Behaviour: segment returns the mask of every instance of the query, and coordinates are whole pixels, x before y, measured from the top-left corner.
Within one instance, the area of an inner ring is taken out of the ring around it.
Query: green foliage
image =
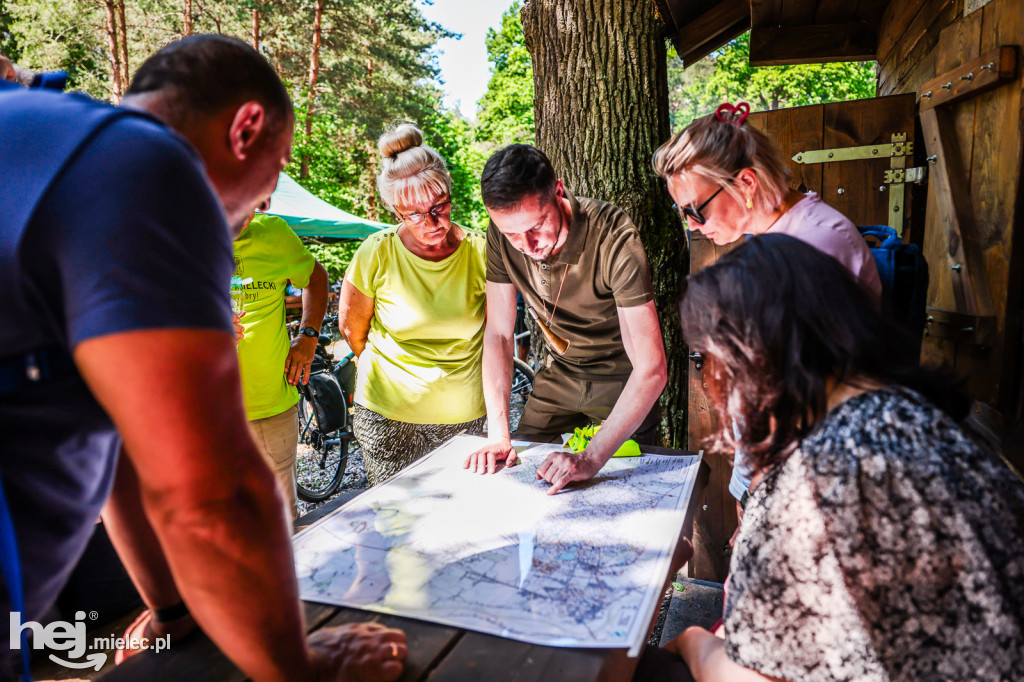
[[[362,242],[356,241],[348,241],[331,244],[324,244],[308,239],[306,245],[312,254],[327,270],[330,281],[341,280],[356,250]]]
[[[11,30],[12,18],[4,0],[0,0],[0,54],[16,62],[20,61],[20,52],[17,44],[17,40]]]
[[[105,26],[104,14],[96,5],[79,1],[63,2],[40,2],[36,0],[8,0],[6,7],[9,19],[10,42],[19,47],[17,58],[22,66],[39,70],[65,70],[69,76],[69,88],[81,90],[97,97],[107,97],[109,93],[109,75],[106,70],[103,34],[91,29],[93,25]]]
[[[749,31],[685,71],[674,49],[669,50],[670,112],[673,128],[683,127],[695,118],[712,112],[722,102],[748,101],[754,110],[770,110],[821,103],[874,97],[876,92],[874,62],[840,62],[821,64],[802,64],[787,66],[753,67],[749,66]]]
[[[516,142],[534,143],[534,96],[533,73],[531,58],[526,46],[520,15],[522,3],[516,0],[502,16],[502,22],[499,30],[489,29],[485,42],[492,73],[486,93],[479,101],[479,125],[476,138],[493,146],[502,146]]]

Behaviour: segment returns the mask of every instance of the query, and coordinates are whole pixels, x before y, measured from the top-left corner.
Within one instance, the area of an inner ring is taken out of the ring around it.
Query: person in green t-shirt
[[[341,330],[353,352],[359,357],[354,406],[354,434],[361,447],[369,483],[375,486],[461,431],[482,434],[486,422],[481,369],[485,308],[486,242],[482,234],[451,223],[451,180],[445,164],[435,150],[422,144],[422,131],[407,122],[392,127],[378,142],[384,165],[376,183],[382,199],[402,220],[398,226],[382,231],[364,241],[353,258],[342,285],[339,316]]]
[[[284,220],[274,216],[256,214],[234,242],[235,274],[244,280],[251,279],[244,287],[244,313],[241,319],[243,334],[237,346],[246,411],[253,437],[286,493],[292,516],[296,516],[295,460],[298,440],[297,382],[307,382],[327,304],[328,278],[325,268],[317,262]],[[285,296],[288,282],[303,290],[300,334],[290,342],[285,324]]]

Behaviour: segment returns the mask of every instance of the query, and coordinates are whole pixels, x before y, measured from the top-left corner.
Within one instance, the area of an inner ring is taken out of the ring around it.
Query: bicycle
[[[354,376],[354,354],[350,351],[338,361],[326,348],[332,341],[331,335],[322,333],[337,325],[337,317],[327,317],[324,321],[307,384],[298,386],[300,397],[298,405],[299,436],[296,458],[296,481],[298,497],[307,502],[323,502],[340,488],[347,466],[349,443],[353,437],[350,413]]]
[[[308,384],[298,386],[300,397],[298,405],[299,437],[296,460],[296,484],[299,498],[307,502],[320,502],[334,494],[341,485],[347,466],[349,443],[354,439],[350,410],[354,388],[354,355],[351,351],[337,361],[326,347],[332,340],[328,330],[337,325],[337,316],[324,319],[322,330],[317,346]],[[534,370],[523,360],[513,356],[513,369],[511,386],[509,415],[514,429],[527,399],[532,391],[535,378]],[[293,333],[298,325],[294,323],[288,326]]]
[[[524,339],[528,346],[530,333],[528,330],[514,335],[513,342],[513,369],[511,385],[509,412],[510,430],[515,430],[527,400],[533,389],[535,380],[535,370],[526,362],[526,358],[520,358],[520,344]]]

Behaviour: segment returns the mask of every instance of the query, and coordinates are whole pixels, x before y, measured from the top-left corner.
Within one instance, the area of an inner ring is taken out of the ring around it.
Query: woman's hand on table
[[[405,634],[400,630],[386,627],[376,623],[355,623],[319,630],[308,637],[308,643],[319,682],[390,682],[399,678],[403,669],[403,662],[408,654]]]
[[[517,460],[517,453],[511,444],[511,440],[500,440],[489,443],[470,455],[464,462],[464,468],[469,469],[473,472],[482,474],[493,473],[497,470],[497,463],[504,461],[505,466],[514,466]]]

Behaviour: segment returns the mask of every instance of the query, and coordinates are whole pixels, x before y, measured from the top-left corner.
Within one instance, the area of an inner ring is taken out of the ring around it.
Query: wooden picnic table
[[[409,653],[401,681],[460,682],[476,680],[495,682],[534,680],[540,682],[563,682],[588,681],[626,682],[631,679],[638,659],[627,657],[625,649],[590,649],[541,646],[428,622],[356,609],[306,602],[304,606],[308,631],[312,632],[325,627],[363,621],[373,621],[406,631]],[[204,682],[209,681],[239,681],[247,679],[201,632],[181,642],[172,642],[169,650],[160,653],[144,652],[101,675],[102,682],[119,682],[131,680]],[[695,507],[710,470],[702,463],[669,573],[665,577],[664,589],[694,552],[689,540]],[[663,448],[644,447],[650,454],[689,455],[693,453]],[[308,516],[324,516],[322,509]],[[305,516],[296,525],[304,525]]]

